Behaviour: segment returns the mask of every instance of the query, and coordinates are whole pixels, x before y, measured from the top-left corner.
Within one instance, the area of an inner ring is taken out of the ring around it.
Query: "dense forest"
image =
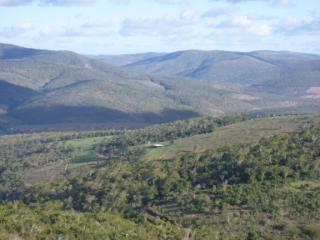
[[[49,133],[25,135],[4,136],[0,138],[0,239],[187,239],[320,239],[320,125],[319,117],[280,117],[253,119],[246,115],[230,117],[216,118],[201,118],[156,126],[137,130],[72,133]],[[219,131],[226,136],[229,130],[233,133],[228,142],[204,149],[199,142],[187,151],[179,149],[181,142],[187,143],[197,141],[202,137],[211,142]],[[249,128],[259,124],[262,137],[258,136],[245,143],[246,136],[252,136]],[[159,154],[168,148],[175,148],[175,154],[165,158]],[[265,134],[266,128],[271,128],[273,134]],[[163,147],[156,148],[153,143],[162,143]],[[234,130],[246,130],[236,136]],[[273,124],[277,120],[277,128]],[[233,138],[238,138],[236,143]]]

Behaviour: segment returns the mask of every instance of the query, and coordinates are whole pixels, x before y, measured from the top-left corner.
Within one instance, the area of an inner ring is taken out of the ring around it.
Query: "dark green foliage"
[[[247,237],[246,240],[259,240],[260,239],[257,233],[253,231],[251,232],[249,232]]]
[[[128,239],[133,240],[161,239],[172,240],[180,240],[183,234],[182,230],[171,224],[159,220],[156,224],[152,224],[145,222],[137,224],[131,221],[123,219],[117,214],[109,212],[91,213],[81,213],[70,210],[66,211],[62,209],[59,203],[55,202],[49,202],[44,205],[32,207],[27,207],[22,204],[8,204],[4,206],[0,206],[0,238],[3,239],[56,239],[80,239],[93,240],[97,239],[116,240]]]
[[[61,234],[70,238],[78,236],[71,234],[88,233],[81,228],[85,225],[96,233],[98,238],[108,232],[119,234],[122,230],[112,230],[112,218],[116,218],[120,225],[135,232],[142,227],[148,239],[158,239],[150,236],[166,236],[170,239],[183,239],[183,227],[188,234],[190,228],[194,239],[317,239],[320,203],[319,165],[320,153],[320,125],[305,124],[298,132],[279,134],[269,138],[263,138],[251,144],[238,144],[219,147],[211,150],[182,152],[169,159],[147,159],[144,155],[149,142],[174,141],[181,138],[213,132],[224,126],[247,120],[248,115],[215,119],[208,118],[185,121],[138,130],[82,133],[56,133],[4,138],[0,152],[5,160],[0,167],[1,195],[3,209],[0,218],[11,219],[25,211],[34,215],[34,219],[20,220],[37,225],[44,221],[43,229],[53,226],[53,234]],[[41,169],[41,165],[53,168],[46,173],[54,173],[53,166],[58,166],[62,162],[62,170],[57,171],[57,176],[47,183],[43,175],[40,181],[26,184],[24,180],[30,171],[34,174]],[[20,221],[17,229],[11,228],[12,224],[6,223],[1,230],[3,234],[28,237],[29,231]],[[47,218],[52,219],[52,214],[65,223],[60,233],[56,224]],[[23,202],[28,206],[12,207],[12,201]],[[93,223],[97,220],[106,232]],[[40,161],[36,156],[46,157],[46,161]],[[53,207],[52,202],[59,203],[59,208]],[[107,221],[101,223],[101,216]]]
[[[195,135],[210,133],[218,128],[240,122],[248,120],[251,118],[249,115],[244,114],[236,116],[228,116],[217,118],[208,117],[175,122],[137,130],[128,131],[118,135],[117,137],[103,143],[97,147],[99,152],[104,153],[110,154],[116,151],[122,152],[129,147],[136,146],[153,142],[158,142],[171,141],[176,139],[183,138]]]

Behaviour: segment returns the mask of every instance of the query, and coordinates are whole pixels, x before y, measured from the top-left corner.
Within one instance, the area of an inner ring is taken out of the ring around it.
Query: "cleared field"
[[[320,116],[314,117],[303,116],[299,117],[295,116],[285,116],[283,117],[274,117],[270,118],[256,119],[234,124],[224,127],[218,129],[212,133],[209,134],[197,135],[190,137],[179,139],[172,142],[167,142],[161,143],[166,146],[159,148],[148,149],[144,157],[146,160],[167,159],[171,159],[183,152],[201,152],[227,145],[252,143],[262,138],[270,137],[276,134],[298,131],[309,125],[320,123]]]
[[[110,137],[108,136],[101,136],[97,137],[91,136],[90,132],[80,135],[73,132],[65,133],[55,133],[50,133],[14,135],[0,137],[0,162],[6,165],[8,161],[15,168],[11,173],[16,173],[26,185],[31,185],[42,182],[52,182],[58,177],[62,176],[67,170],[76,169],[83,170],[88,166],[93,164],[100,159],[95,152],[95,145]]]
[[[52,182],[57,178],[63,176],[67,170],[82,172],[96,166],[110,156],[102,155],[97,151],[96,146],[102,146],[116,136],[110,135],[105,135],[95,136],[94,134],[86,133],[79,135],[73,132],[67,133],[58,133],[26,134],[0,137],[0,159],[2,163],[11,162],[15,172],[20,176],[25,183],[31,184],[42,182]],[[284,117],[279,117],[256,119],[238,123],[215,129],[213,133],[207,134],[195,135],[191,137],[182,138],[169,142],[163,142],[164,147],[158,148],[150,148],[148,144],[131,146],[130,149],[141,148],[143,153],[139,158],[146,162],[160,160],[171,159],[185,152],[202,152],[210,149],[214,149],[226,145],[243,144],[255,142],[264,137],[269,137],[281,133],[286,133],[300,130],[309,125],[320,123],[320,116],[286,116]]]

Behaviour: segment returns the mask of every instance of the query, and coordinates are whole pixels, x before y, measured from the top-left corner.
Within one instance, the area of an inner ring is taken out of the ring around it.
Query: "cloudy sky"
[[[0,0],[0,42],[16,44],[29,47],[37,48],[70,50],[86,54],[115,54],[145,52],[167,52],[188,49],[203,49],[207,50],[218,49],[240,51],[245,51],[266,49],[271,50],[286,50],[316,53],[320,54],[320,0],[314,0],[153,0]]]

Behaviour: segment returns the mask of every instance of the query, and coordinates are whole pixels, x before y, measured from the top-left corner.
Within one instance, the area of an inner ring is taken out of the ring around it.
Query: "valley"
[[[320,208],[319,159],[320,150],[319,84],[319,55],[262,51],[245,53],[218,51],[190,51],[112,56],[84,56],[72,52],[31,49],[0,43],[0,239],[147,239],[188,240],[237,239],[241,240],[264,239],[319,239]]]
[[[0,137],[1,201],[0,219],[2,223],[0,229],[0,236],[19,237],[23,239],[40,239],[44,236],[56,237],[61,235],[69,239],[77,239],[81,236],[89,239],[144,239],[249,239],[253,236],[263,239],[316,239],[320,236],[318,231],[320,205],[318,200],[320,192],[319,177],[319,136],[320,116],[282,116],[253,118],[248,115],[237,115],[217,118],[197,118],[133,130],[115,130],[84,132],[57,132],[6,136]],[[154,143],[164,147],[153,148]]]
[[[255,114],[310,114],[319,112],[318,84],[319,72],[319,55],[284,52],[274,52],[262,51],[245,53],[217,51],[184,51],[167,54],[161,53],[96,57],[89,57],[66,51],[54,51],[25,48],[6,44],[0,44],[0,129],[7,133],[80,130],[92,130],[136,128],[162,123],[202,116],[221,116],[227,114],[238,114],[243,112]],[[112,66],[108,61],[121,66]]]
[[[31,0],[0,0],[0,240],[320,240],[320,29],[319,0]]]

